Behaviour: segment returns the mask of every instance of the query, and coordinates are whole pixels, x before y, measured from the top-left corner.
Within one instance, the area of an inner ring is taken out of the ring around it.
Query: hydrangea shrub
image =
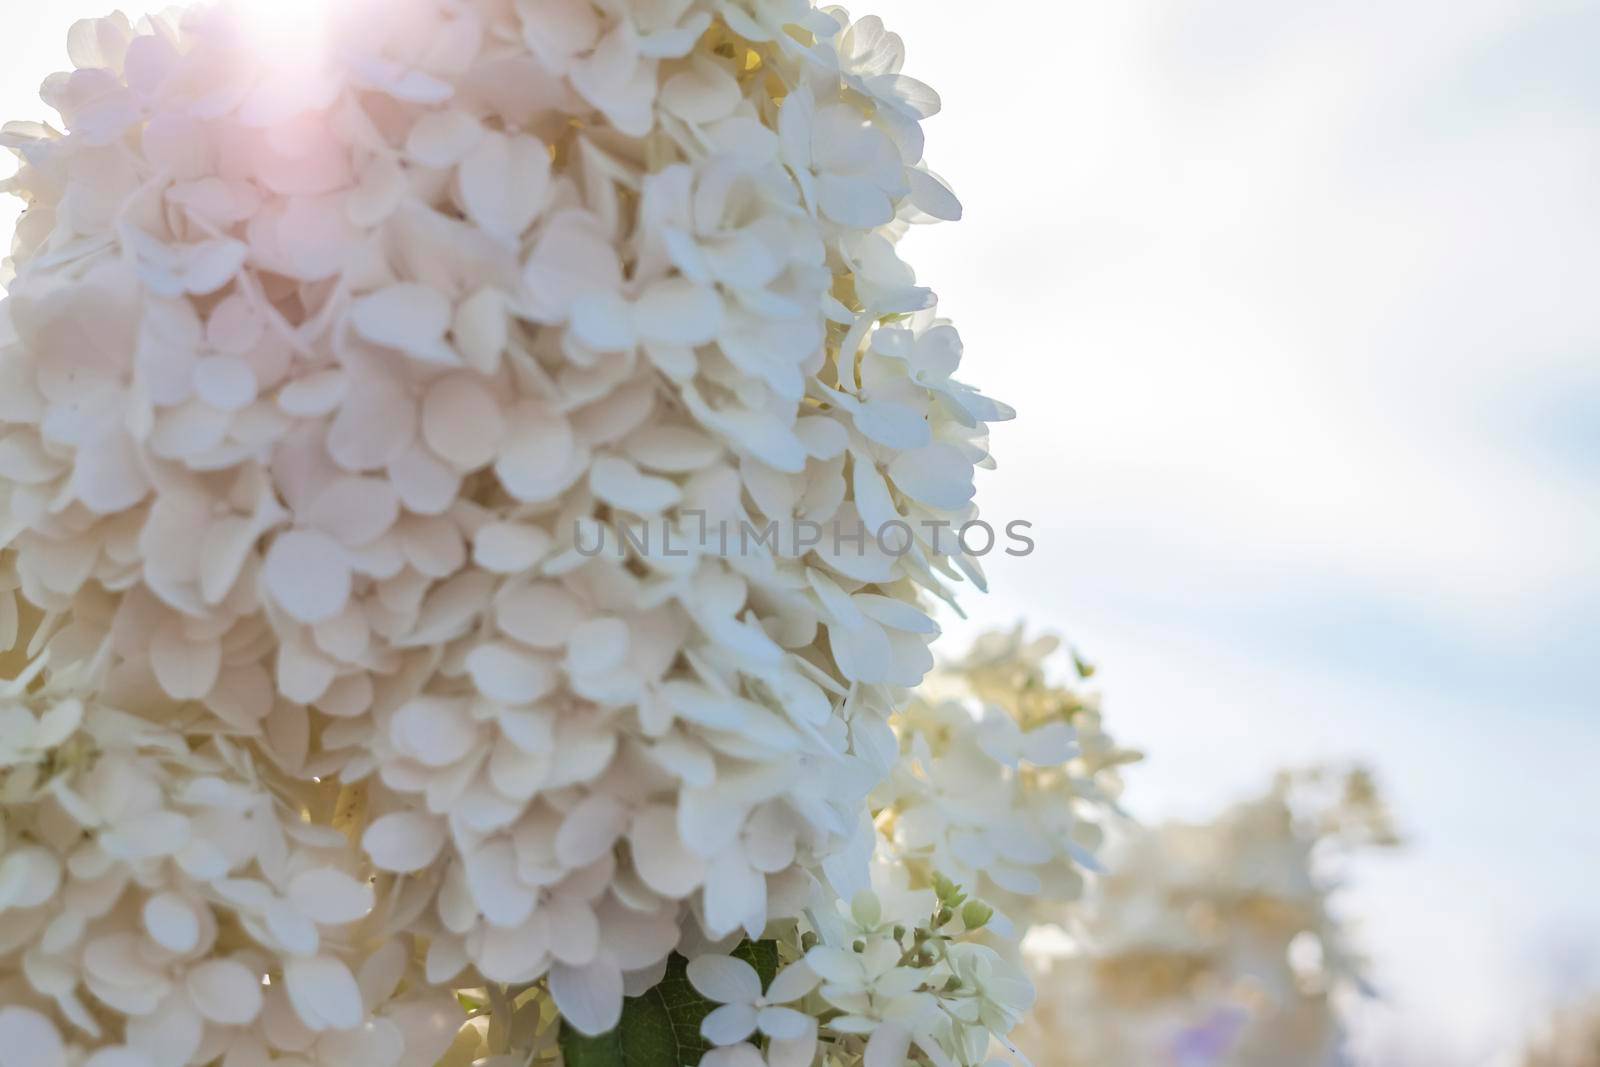
[[[6,125],[25,212],[0,281],[0,645],[8,649],[0,717],[0,1064],[4,1067],[415,1067],[542,1062],[723,1067],[983,1062],[1032,997],[1013,950],[1035,894],[1072,890],[1095,838],[1060,801],[1094,808],[1097,726],[1074,710],[969,693],[963,726],[948,703],[900,714],[932,663],[930,604],[982,572],[951,531],[974,517],[973,469],[989,464],[987,426],[1011,413],[956,379],[962,342],[895,248],[907,226],[960,216],[953,193],[924,163],[923,127],[939,97],[901,72],[903,45],[878,22],[796,0],[337,0],[317,33],[288,48],[264,48],[246,3],[223,0],[134,24],[120,15],[74,25],[69,70],[42,87],[61,122]],[[762,538],[731,551],[704,532],[804,525],[832,534]],[[983,811],[950,809],[973,776],[984,781]],[[674,552],[636,541],[639,526],[671,532]]]
[[[1206,1067],[1338,1067],[1351,1061],[1339,1001],[1368,991],[1355,941],[1333,900],[1339,884],[1328,868],[1330,861],[1353,850],[1392,847],[1399,841],[1371,776],[1361,768],[1321,768],[1280,775],[1266,794],[1229,808],[1210,821],[1152,826],[1123,833],[1109,854],[1112,869],[1097,882],[1092,898],[1077,914],[1083,933],[1071,953],[1037,952],[1031,961],[1039,982],[1039,1008],[1013,1036],[1019,1045],[1049,1062],[1074,1067],[1140,1063]]]

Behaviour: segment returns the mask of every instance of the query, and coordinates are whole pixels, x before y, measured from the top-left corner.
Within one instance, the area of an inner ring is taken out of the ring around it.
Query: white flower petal
[[[359,298],[353,303],[350,313],[352,325],[358,334],[376,344],[402,351],[428,362],[448,363],[453,361],[444,346],[444,338],[451,325],[454,310],[449,300],[440,292],[428,286],[412,283],[399,283]]]
[[[630,633],[626,623],[614,618],[598,618],[585,621],[573,629],[568,641],[566,666],[572,676],[597,676],[620,669],[628,656]]]
[[[633,307],[619,294],[604,289],[578,295],[573,302],[571,328],[573,336],[584,345],[598,352],[623,352],[634,348],[638,338]]]
[[[387,471],[394,488],[405,508],[419,515],[443,515],[455,503],[462,486],[462,475],[420,444],[408,448],[400,457],[389,464]]]
[[[293,530],[278,536],[269,550],[262,574],[266,588],[279,605],[292,617],[303,623],[321,622],[337,616],[343,609],[350,595],[353,580],[346,550],[325,534],[311,530]]]
[[[305,376],[288,383],[279,393],[278,404],[285,412],[299,417],[312,418],[330,413],[338,409],[349,389],[349,379],[342,371],[327,370]]]
[[[686,975],[695,989],[708,999],[727,1005],[737,1004],[752,1005],[762,994],[760,979],[753,967],[744,960],[724,955],[703,955],[689,962]],[[716,1042],[720,1044],[730,1044],[744,1039],[751,1030],[747,1029],[743,1034]],[[755,1026],[753,1010],[750,1017],[750,1028]]]
[[[671,278],[653,284],[646,288],[635,303],[634,316],[639,335],[648,341],[669,345],[695,346],[712,342],[722,328],[724,306],[715,291],[681,278]]]
[[[176,812],[160,810],[114,821],[113,828],[101,834],[100,845],[107,852],[121,859],[133,861],[177,854],[189,843],[192,829],[190,819]]]
[[[896,486],[910,497],[935,508],[954,510],[967,506],[974,494],[971,463],[954,446],[940,442],[898,456],[890,465],[889,474]]]
[[[473,561],[486,570],[500,574],[514,574],[530,570],[550,553],[554,540],[540,528],[524,524],[509,522],[496,522],[481,527],[473,537]]]
[[[465,471],[473,470],[494,461],[505,432],[505,420],[498,401],[483,382],[465,373],[440,378],[429,390],[422,407],[422,431],[424,439],[436,454]]]
[[[0,1067],[67,1067],[66,1054],[59,1033],[47,1017],[24,1007],[8,1006],[0,1009]]]
[[[891,401],[877,401],[863,404],[853,416],[857,429],[877,443],[898,451],[912,450],[930,444],[931,430],[923,410],[910,404]]]
[[[757,1011],[751,1004],[742,1002],[726,1003],[710,1012],[702,1021],[701,1034],[711,1043],[721,1046],[731,1045],[743,1041],[753,1033],[756,1027]]]
[[[618,253],[604,233],[598,220],[585,212],[569,211],[552,217],[544,227],[524,270],[524,281],[535,302],[531,310],[539,321],[564,322],[574,301],[583,294],[598,291],[615,291],[622,286],[622,268]]]
[[[400,501],[392,483],[385,479],[347,475],[332,480],[313,500],[307,518],[308,524],[331,536],[344,546],[355,548],[371,543],[388,531],[400,517]]]
[[[190,639],[184,634],[182,625],[174,622],[163,626],[154,635],[150,651],[152,668],[163,689],[176,700],[200,699],[208,694],[215,685],[220,674],[222,650],[218,639]]]
[[[666,479],[641,474],[631,462],[617,457],[605,456],[596,459],[590,470],[590,487],[597,497],[614,506],[639,515],[653,515],[670,508],[681,500],[681,491],[676,484]]]
[[[768,1067],[766,1062],[758,1049],[749,1044],[737,1044],[726,1047],[712,1049],[704,1054],[699,1062],[699,1067]]]
[[[225,411],[237,411],[249,405],[257,398],[257,384],[254,370],[246,360],[238,356],[214,356],[201,359],[194,368],[194,386],[196,394],[208,404]]]
[[[441,767],[451,764],[468,754],[479,740],[479,727],[470,714],[466,698],[421,696],[410,701],[395,713],[390,726],[390,733],[396,745],[405,753],[426,766]]]
[[[779,1006],[769,1006],[761,1009],[757,1018],[757,1025],[762,1032],[775,1039],[784,1040],[794,1040],[802,1037],[815,1020],[799,1011],[791,1008]]]
[[[519,500],[536,503],[550,499],[577,480],[582,471],[573,464],[577,457],[577,446],[570,423],[563,416],[524,406],[511,412],[507,420],[511,428],[495,467],[496,474],[508,493]]]
[[[139,461],[140,449],[122,432],[111,432],[99,441],[80,450],[77,456],[72,482],[76,495],[90,511],[104,515],[116,514],[141,502],[149,492],[151,485]]]
[[[810,1067],[814,1059],[817,1043],[817,1025],[815,1019],[810,1019],[805,1034],[793,1039],[773,1039],[769,1044],[767,1056],[767,1067]]]
[[[587,797],[567,812],[555,841],[557,859],[568,868],[585,867],[610,851],[629,825],[631,812],[621,801],[607,794],[599,793]]]
[[[587,902],[575,901],[558,895],[543,905],[552,956],[561,963],[574,966],[587,966],[595,960],[600,947],[601,933],[598,921]]]
[[[725,936],[742,927],[748,931],[752,926],[760,927],[765,924],[767,889],[765,877],[753,869],[737,850],[731,850],[712,860],[707,873],[705,895],[705,922],[708,933],[715,937]]]
[[[857,956],[842,949],[828,945],[816,945],[807,952],[804,961],[809,968],[824,981],[846,984],[860,980],[863,972]]]
[[[545,922],[533,921],[511,930],[496,930],[478,953],[476,959],[478,970],[491,981],[512,982],[524,982],[544,972],[549,962],[549,951]]]
[[[822,174],[817,181],[818,204],[825,215],[834,222],[853,229],[869,230],[893,221],[894,209],[891,200],[883,191],[861,178],[831,174]]]
[[[402,456],[415,437],[417,421],[417,406],[410,393],[399,384],[385,377],[368,377],[351,381],[326,438],[328,453],[339,466],[352,473],[381,469]]]
[[[496,607],[496,622],[505,633],[524,644],[537,649],[556,649],[564,647],[577,626],[587,617],[587,613],[578,599],[561,586],[550,582],[538,582],[511,589],[501,597]]]
[[[506,298],[494,289],[485,288],[479,290],[458,305],[452,331],[455,341],[467,363],[481,373],[490,374],[496,370],[509,341],[509,316]]]
[[[465,857],[466,878],[473,900],[489,924],[498,927],[516,927],[524,924],[532,913],[538,898],[538,890],[522,882],[517,872],[517,858],[510,842],[500,838],[481,847]]]
[[[531,704],[554,689],[557,682],[556,671],[547,660],[504,643],[491,643],[477,646],[466,657],[465,664],[479,692],[490,699],[513,705]]]
[[[142,912],[144,926],[153,941],[170,951],[180,955],[189,953],[199,944],[201,929],[200,918],[196,905],[176,893],[167,892],[154,895],[145,902]]]
[[[422,870],[432,863],[444,846],[446,836],[443,822],[418,812],[396,812],[380,816],[369,825],[363,835],[362,845],[378,869],[400,873],[409,873]]]
[[[205,1032],[205,1021],[183,995],[170,995],[151,1013],[130,1018],[125,1028],[124,1039],[127,1045],[141,1052],[157,1067],[188,1064],[200,1048]]]
[[[698,431],[687,427],[665,426],[647,426],[629,437],[625,444],[629,457],[643,469],[672,473],[687,473],[703,469],[711,464],[722,453],[722,446],[714,439]]]
[[[321,925],[339,925],[359,921],[371,911],[375,903],[375,895],[371,886],[333,868],[324,867],[309,869],[296,875],[289,883],[288,895],[291,902],[300,912]]]
[[[800,999],[813,990],[820,981],[819,976],[802,960],[791,964],[776,974],[766,993],[765,999],[772,1004],[786,1004]]]
[[[471,151],[483,136],[483,127],[471,114],[458,110],[450,109],[424,113],[411,128],[406,144],[406,153],[413,159],[429,167],[442,168],[455,165]]]
[[[597,1036],[615,1028],[621,1017],[623,994],[622,972],[608,956],[603,954],[591,964],[580,968],[558,963],[551,967],[549,982],[551,993],[563,1020],[585,1035]]]
[[[290,1001],[302,1023],[313,1032],[354,1029],[361,1024],[364,1012],[359,988],[348,967],[340,960],[325,955],[302,959],[290,959],[284,965],[284,977]]]
[[[0,906],[25,909],[38,907],[46,902],[58,891],[64,874],[60,860],[50,851],[37,846],[15,848],[0,860]]]
[[[862,1062],[862,1067],[904,1067],[910,1049],[910,1033],[900,1023],[886,1022],[879,1025],[869,1038]]]
[[[208,1021],[223,1025],[243,1026],[253,1022],[261,1010],[263,1001],[260,977],[238,961],[229,959],[203,961],[190,969],[186,980],[190,998],[195,1007]]]
[[[640,876],[650,888],[668,898],[679,899],[686,897],[703,883],[706,870],[705,860],[685,847],[678,834],[677,819],[672,808],[660,804],[642,809],[635,817],[629,832],[629,842],[634,865]]]
[[[459,183],[462,202],[469,217],[490,234],[509,240],[517,239],[536,219],[546,203],[550,185],[550,155],[547,146],[536,138],[521,134],[509,136],[498,132],[487,132],[462,160],[459,169]]]
[[[913,168],[906,173],[911,187],[910,198],[917,208],[933,218],[946,221],[959,221],[962,216],[962,205],[953,191],[938,177],[924,170]]]
[[[677,73],[662,86],[660,97],[661,106],[690,123],[707,123],[725,117],[737,107],[741,98],[740,88],[736,79],[710,60],[697,55],[690,69]]]

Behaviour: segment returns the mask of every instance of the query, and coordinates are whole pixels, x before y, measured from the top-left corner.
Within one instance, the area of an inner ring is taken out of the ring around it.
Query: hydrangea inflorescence
[[[1230,807],[1208,822],[1148,826],[1124,837],[1112,851],[1113,870],[1096,885],[1095,897],[1082,912],[1084,942],[1076,954],[1036,957],[1041,1006],[1015,1035],[1023,1049],[1045,1051],[1066,1067],[1094,1067],[1109,1063],[1170,1063],[1210,1067],[1334,1067],[1350,1062],[1340,1001],[1366,991],[1365,965],[1336,901],[1341,884],[1327,864],[1356,850],[1393,847],[1400,842],[1372,776],[1364,768],[1329,766],[1281,774],[1265,794]]]
[[[0,620],[11,681],[0,702],[0,1063],[45,1067],[181,1067],[186,1064],[426,1067],[455,1051],[533,1054],[552,1011],[577,1035],[599,1035],[683,953],[704,996],[730,998],[714,1033],[726,1062],[903,1061],[913,1043],[935,1062],[978,1062],[1026,999],[1020,974],[978,936],[988,916],[919,854],[914,865],[880,842],[874,820],[908,794],[880,795],[906,745],[890,723],[932,664],[930,602],[982,573],[949,530],[973,518],[973,469],[988,464],[987,425],[1011,413],[955,379],[962,343],[895,248],[908,225],[960,216],[954,195],[924,164],[921,122],[939,110],[934,92],[900,73],[903,45],[877,21],[784,0],[339,0],[317,39],[285,55],[258,48],[243,4],[223,1],[140,23],[116,15],[72,27],[73,69],[43,87],[64,128],[11,123],[0,138],[22,161],[7,188],[26,200],[0,303]],[[767,990],[714,959],[740,941],[783,935],[789,969]],[[807,522],[845,535],[758,541],[735,552],[695,531]],[[893,922],[866,883],[874,852],[905,909]],[[672,529],[678,552],[643,551],[627,533],[640,522]],[[1023,759],[1068,759],[1068,737],[1056,729]],[[496,1024],[462,1030],[464,1004]]]

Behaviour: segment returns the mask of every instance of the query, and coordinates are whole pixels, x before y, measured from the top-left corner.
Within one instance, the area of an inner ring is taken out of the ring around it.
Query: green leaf
[[[643,995],[625,999],[620,1023],[615,1030],[597,1037],[584,1036],[563,1023],[559,1041],[566,1067],[697,1067],[702,1056],[712,1047],[700,1036],[701,1021],[718,1005],[700,995],[686,977],[687,959],[675,953],[669,959],[664,979]],[[744,941],[730,954],[751,964],[760,976],[763,988],[773,980],[779,961],[776,941]]]
[[[777,942],[772,940],[753,941],[747,940],[740,943],[730,954],[751,964],[760,978],[763,990],[771,984],[778,970],[779,958]]]
[[[559,1037],[559,1043],[565,1067],[617,1067],[623,1063],[620,1042],[620,1028],[596,1037],[586,1036],[567,1026],[563,1022]]]

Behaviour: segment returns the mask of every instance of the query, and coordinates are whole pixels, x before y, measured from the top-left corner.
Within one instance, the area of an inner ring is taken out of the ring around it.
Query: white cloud
[[[1558,593],[1587,562],[1600,519],[1593,491],[1559,484],[1480,435],[1470,421],[1510,376],[1561,388],[1567,364],[1600,338],[1600,318],[1583,295],[1600,243],[1573,241],[1574,229],[1596,229],[1587,186],[1594,145],[1589,133],[1512,107],[1455,130],[1448,81],[1508,31],[1510,4],[1408,5],[1401,11],[1246,4],[1227,22],[1147,1],[1121,5],[1055,5],[1028,22],[1028,41],[1049,41],[1049,52],[1010,43],[1017,27],[952,18],[926,6],[888,5],[912,43],[912,69],[940,85],[949,106],[931,150],[971,206],[966,231],[919,234],[915,257],[962,322],[983,384],[1020,405],[1024,420],[1000,438],[1003,469],[990,492],[1004,503],[1063,518],[1070,530],[1170,528],[1169,540],[1236,559],[1324,568],[1379,582],[1460,621],[1462,607],[1502,620],[1531,593]],[[1061,507],[1052,510],[1037,474],[1046,461],[1060,471]]]

